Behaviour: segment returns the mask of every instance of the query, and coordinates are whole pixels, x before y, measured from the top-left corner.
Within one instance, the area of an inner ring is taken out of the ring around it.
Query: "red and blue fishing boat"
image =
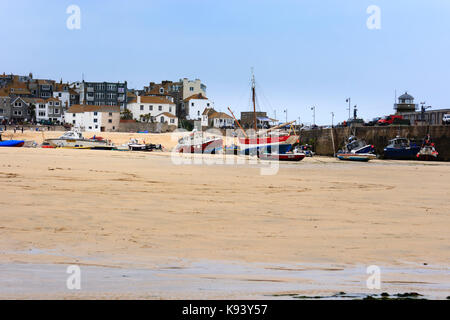
[[[255,79],[254,75],[252,75],[252,96],[254,119],[254,125],[255,135],[249,137],[244,133],[245,137],[239,137],[239,148],[241,153],[246,154],[272,153],[283,154],[292,150],[292,146],[299,140],[299,136],[286,133],[274,132],[275,129],[281,128],[293,123],[294,121],[284,124],[262,131],[258,132],[256,112],[256,102]]]

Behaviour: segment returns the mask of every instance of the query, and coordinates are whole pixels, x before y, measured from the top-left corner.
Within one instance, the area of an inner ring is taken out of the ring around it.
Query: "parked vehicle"
[[[377,124],[381,126],[382,125],[402,124],[406,124],[403,118],[403,116],[399,115],[390,115],[378,120]],[[409,125],[409,120],[407,120],[408,122]]]
[[[445,114],[443,117],[442,123],[443,125],[447,125],[450,124],[450,114]]]
[[[387,159],[405,160],[409,159],[412,160],[417,154],[420,150],[420,146],[406,138],[402,138],[397,136],[395,139],[390,140],[388,144],[384,149],[384,158]]]
[[[378,117],[374,118],[366,123],[365,122],[365,126],[375,126],[378,122],[378,121],[382,119],[381,117]]]

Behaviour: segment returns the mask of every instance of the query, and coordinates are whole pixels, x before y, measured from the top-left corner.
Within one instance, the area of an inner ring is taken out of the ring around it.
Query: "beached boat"
[[[351,136],[346,144],[343,149],[337,152],[336,157],[341,160],[358,161],[368,161],[376,158],[374,145],[368,145],[365,141],[360,139],[355,139],[357,137]]]
[[[75,129],[70,131],[65,132],[61,137],[53,139],[45,139],[44,142],[51,146],[62,148],[84,149],[88,149],[109,150],[113,149],[114,147],[108,140],[98,139],[94,137],[90,139],[84,138],[82,134],[79,130]]]
[[[268,153],[258,153],[258,158],[262,160],[283,161],[300,161],[305,158],[306,155],[303,153],[286,153],[282,154]]]
[[[150,152],[156,150],[162,150],[162,146],[159,144],[146,144],[132,143],[128,145],[129,150],[133,151],[137,151]]]
[[[384,158],[387,159],[405,160],[409,159],[411,160],[415,158],[417,154],[420,150],[420,148],[417,144],[412,142],[406,138],[397,137],[394,139],[390,140],[388,144],[384,149]]]
[[[190,135],[180,138],[176,147],[176,151],[182,153],[205,153],[214,154],[219,152],[223,150],[223,141],[222,137],[218,137],[210,135],[207,135],[202,132],[198,132],[194,130]]]
[[[252,96],[254,119],[254,130],[255,135],[248,137],[244,132],[244,136],[238,139],[239,143],[240,153],[246,154],[273,153],[283,154],[292,150],[292,146],[299,141],[299,135],[291,135],[290,133],[278,132],[273,131],[285,127],[296,121],[294,121],[287,123],[265,130],[258,131],[256,111],[256,102],[255,79],[254,75],[252,75]],[[239,124],[239,123],[235,117],[235,121]]]
[[[438,153],[435,148],[434,145],[426,145],[428,146],[423,146],[417,154],[416,156],[418,160],[424,160],[428,161],[432,160],[436,160],[438,156]]]
[[[435,144],[431,141],[431,138],[429,134],[427,134],[422,143],[420,150],[417,154],[416,156],[418,160],[436,160],[438,156],[438,153],[435,148]]]
[[[22,147],[24,145],[25,141],[23,140],[11,140],[1,141],[0,139],[0,147]]]
[[[376,159],[376,155],[367,153],[368,154],[360,153],[338,153],[337,152],[336,157],[341,160],[358,161],[366,162],[372,159]]]

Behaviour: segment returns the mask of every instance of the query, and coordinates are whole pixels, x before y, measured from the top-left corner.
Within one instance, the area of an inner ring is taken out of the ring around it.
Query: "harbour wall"
[[[436,144],[436,149],[439,153],[439,160],[450,161],[450,126],[438,125],[430,126],[387,126],[340,128],[327,129],[303,130],[300,133],[301,144],[307,143],[312,145],[316,154],[321,155],[331,156],[344,145],[344,141],[351,135],[355,135],[358,139],[363,139],[369,144],[374,145],[377,154],[383,155],[383,148],[387,145],[389,140],[398,136],[421,141],[425,137],[427,133],[430,133],[432,141]],[[333,141],[332,136],[334,139],[334,151],[333,148]]]

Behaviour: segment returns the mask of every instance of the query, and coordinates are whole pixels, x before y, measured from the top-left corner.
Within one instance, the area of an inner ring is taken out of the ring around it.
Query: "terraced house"
[[[33,103],[35,109],[36,121],[41,123],[49,121],[55,123],[63,123],[64,108],[61,101],[57,98],[52,98],[46,99],[29,99],[29,101]]]

